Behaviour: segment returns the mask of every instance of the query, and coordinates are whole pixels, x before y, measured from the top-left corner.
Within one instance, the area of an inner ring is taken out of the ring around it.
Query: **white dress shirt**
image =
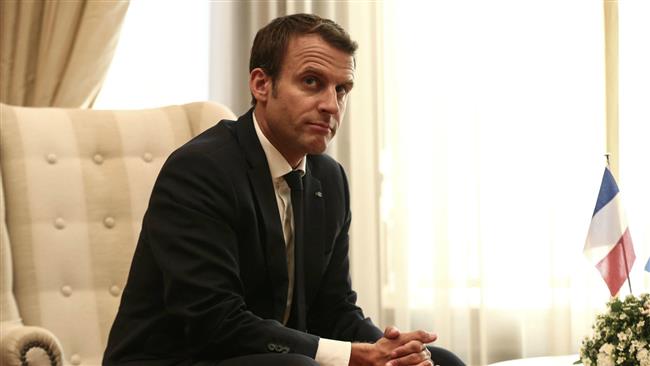
[[[293,262],[293,232],[294,228],[291,201],[290,189],[283,176],[293,170],[291,166],[282,155],[269,141],[260,128],[254,112],[253,119],[257,136],[262,146],[270,169],[270,173],[273,181],[276,198],[281,221],[283,224],[283,232],[288,254],[289,282],[286,307],[284,317],[284,325],[289,318],[293,294],[293,285],[294,281]],[[321,366],[348,366],[351,352],[351,343],[323,338],[320,338],[315,359]],[[304,157],[296,168],[304,174],[306,170],[306,160]]]

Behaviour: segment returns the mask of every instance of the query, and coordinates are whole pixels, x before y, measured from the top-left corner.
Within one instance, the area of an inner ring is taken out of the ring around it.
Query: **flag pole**
[[[632,294],[632,290],[630,276],[629,278],[630,269],[628,265],[626,251],[624,242],[622,242],[621,248],[623,252],[623,256],[626,273],[629,288],[630,294]],[[610,167],[610,154],[609,152],[605,154],[608,170]]]

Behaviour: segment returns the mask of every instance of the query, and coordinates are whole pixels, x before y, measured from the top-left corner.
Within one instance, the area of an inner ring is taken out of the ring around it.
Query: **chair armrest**
[[[4,328],[0,340],[0,363],[4,366],[21,366],[42,365],[61,366],[63,357],[62,349],[58,340],[51,332],[43,328],[32,326],[19,326],[12,329],[8,329],[5,334]]]

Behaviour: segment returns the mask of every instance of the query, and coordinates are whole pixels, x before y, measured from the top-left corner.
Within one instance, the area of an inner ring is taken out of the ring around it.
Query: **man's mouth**
[[[321,122],[311,122],[307,124],[311,129],[323,134],[333,133],[334,129],[329,126],[329,124]]]

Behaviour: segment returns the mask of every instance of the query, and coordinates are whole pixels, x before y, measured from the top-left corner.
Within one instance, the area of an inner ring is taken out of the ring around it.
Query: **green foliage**
[[[639,298],[629,294],[622,302],[618,297],[610,299],[607,305],[607,312],[597,315],[594,325],[592,326],[593,334],[583,340],[580,352],[580,360],[576,364],[582,363],[586,366],[650,366],[650,294],[642,294]]]

